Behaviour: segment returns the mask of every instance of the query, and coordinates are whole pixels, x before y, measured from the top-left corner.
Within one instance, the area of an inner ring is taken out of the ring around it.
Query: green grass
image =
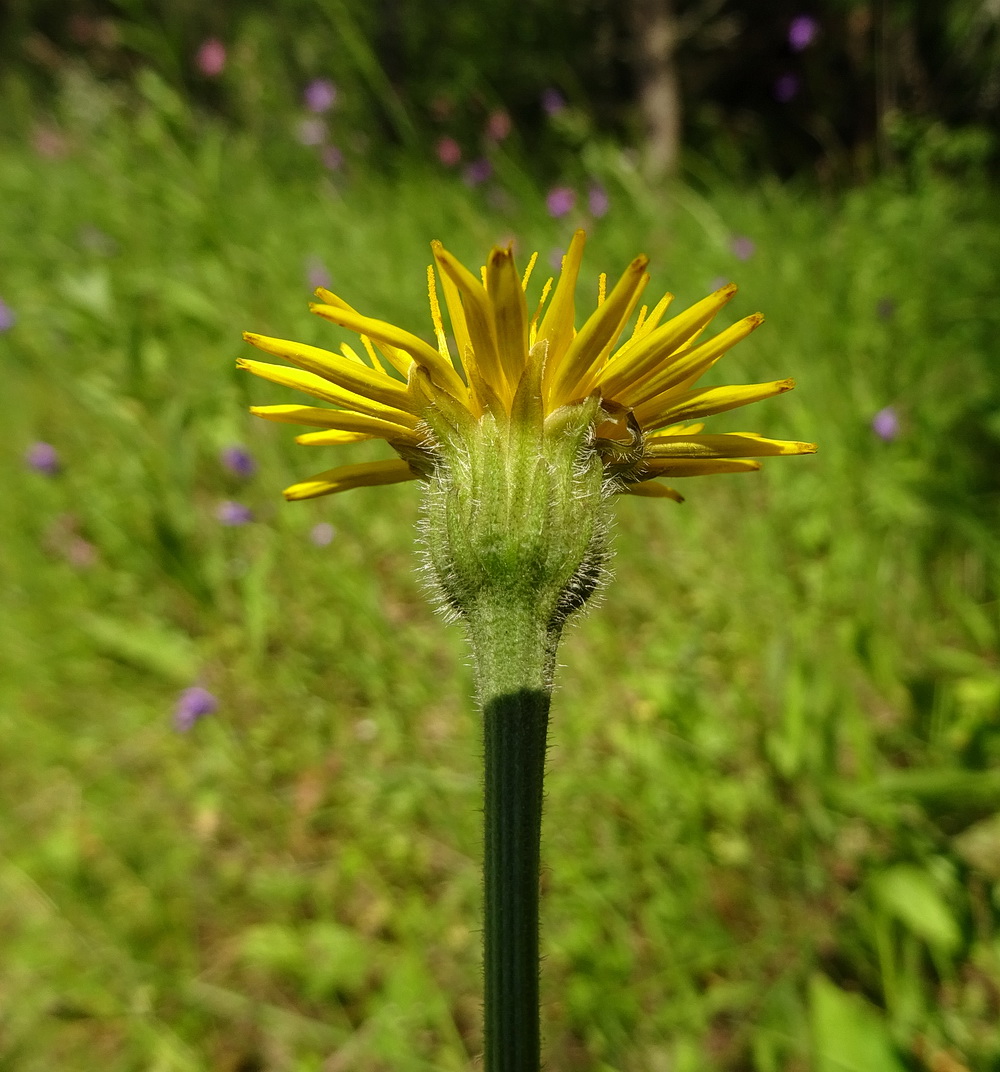
[[[307,313],[306,259],[320,257],[341,294],[364,310],[427,333],[423,272],[434,236],[476,264],[491,243],[514,234],[522,252],[563,248],[576,220],[550,221],[540,192],[508,161],[504,204],[419,168],[388,179],[355,165],[332,181],[299,149],[261,146],[193,119],[182,129],[148,108],[127,119],[98,95],[63,159],[40,159],[11,134],[0,153],[0,294],[19,318],[3,336],[0,687],[3,836],[0,846],[0,1065],[2,1069],[415,1071],[471,1069],[479,1044],[479,740],[462,637],[428,609],[415,570],[416,486],[363,490],[315,503],[284,505],[280,488],[335,462],[335,451],[295,447],[292,429],[252,421],[246,404],[291,398],[233,370],[243,328],[314,342],[339,336]],[[689,482],[686,505],[625,499],[617,504],[616,577],[601,605],[567,635],[552,728],[544,840],[543,1023],[549,1067],[560,1072],[879,1072],[907,1068],[1000,1069],[1000,826],[997,532],[1000,442],[996,284],[1000,223],[988,190],[930,179],[827,196],[765,182],[752,189],[646,191],[623,165],[607,165],[613,210],[593,227],[585,272],[619,271],[640,248],[652,255],[655,287],[695,301],[722,275],[742,283],[731,317],[763,309],[769,324],[725,358],[717,383],[796,376],[796,393],[712,423],[820,443],[816,457],[771,460],[761,474]],[[198,681],[219,695],[220,709],[183,736],[170,726],[177,692]],[[23,467],[23,450],[39,438],[59,448],[64,472],[49,479]],[[225,475],[217,451],[242,441],[261,466],[246,483]],[[892,403],[902,418],[899,440],[883,444],[868,426],[873,412]],[[219,525],[214,510],[228,497],[248,504],[257,520],[239,529]],[[739,264],[727,247],[734,232],[754,238],[756,254]],[[337,527],[330,547],[314,547],[308,532],[321,519]]]

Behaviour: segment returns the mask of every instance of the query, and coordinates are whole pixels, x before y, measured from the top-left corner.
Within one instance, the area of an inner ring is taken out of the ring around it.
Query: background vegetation
[[[493,81],[471,7],[444,21],[409,5],[366,27],[351,5],[219,6],[211,26],[168,4],[73,9],[111,39],[80,43],[55,5],[8,5],[0,167],[0,481],[0,762],[4,835],[0,853],[0,1067],[15,1070],[469,1070],[479,1047],[479,743],[461,637],[427,609],[414,568],[415,488],[370,489],[315,503],[284,505],[278,489],[338,458],[294,446],[291,430],[251,421],[245,406],[279,397],[234,370],[241,328],[329,343],[338,335],[304,310],[310,288],[328,282],[361,309],[429,333],[422,278],[433,236],[475,264],[500,239],[551,264],[578,224],[591,230],[586,278],[649,252],[656,284],[689,303],[724,277],[741,282],[733,318],[763,308],[769,324],[727,357],[720,382],[796,376],[796,393],[713,425],[820,442],[820,455],[769,464],[761,474],[691,482],[687,503],[618,502],[616,577],[605,602],[567,636],[552,732],[545,840],[543,1014],[549,1066],[562,1072],[953,1072],[1000,1069],[1000,605],[998,601],[1000,222],[980,99],[951,90],[897,118],[913,136],[899,159],[880,162],[871,131],[799,155],[808,122],[755,113],[760,138],[726,133],[753,104],[725,105],[722,72],[747,64],[764,29],[747,5],[719,5],[713,19],[739,13],[746,43],[721,53],[712,92],[685,100],[690,148],[679,182],[648,183],[632,151],[627,77],[606,111],[593,106],[585,16],[601,28],[612,16],[575,7],[559,51],[538,30]],[[841,30],[864,8],[816,7],[817,46],[834,64]],[[401,55],[431,57],[420,77],[392,65],[371,35],[406,17]],[[875,13],[945,57],[951,47],[890,3]],[[196,685],[218,705],[184,731],[175,712]],[[832,66],[829,106],[866,92],[863,78]],[[961,78],[989,86],[987,22]],[[437,77],[460,106],[452,119],[427,107]],[[934,6],[945,27],[987,10],[956,3]],[[336,101],[301,96],[318,77],[336,83]],[[447,39],[455,75],[426,43],[434,28]],[[517,25],[533,35],[552,11],[536,6]],[[570,106],[541,107],[546,88],[559,89]],[[789,24],[770,22],[780,51]]]

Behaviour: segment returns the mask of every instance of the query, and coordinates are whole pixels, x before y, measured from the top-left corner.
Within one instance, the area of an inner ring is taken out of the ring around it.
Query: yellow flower
[[[298,436],[297,443],[334,446],[380,437],[399,455],[390,460],[340,466],[285,489],[287,499],[308,499],[357,487],[427,478],[434,468],[436,443],[425,419],[429,405],[474,421],[489,413],[504,420],[517,411],[515,396],[533,361],[541,361],[541,401],[546,420],[566,405],[595,396],[600,399],[593,439],[614,491],[683,501],[681,495],[657,479],[759,470],[758,457],[814,452],[814,444],[768,439],[751,432],[702,434],[701,418],[783,393],[795,386],[791,379],[749,385],[697,388],[694,383],[734,345],[763,323],[761,314],[750,315],[706,341],[698,341],[706,327],[737,291],[730,283],[669,320],[662,321],[673,296],[668,293],[651,309],[642,304],[628,340],[618,343],[650,278],[645,255],[635,258],[609,293],[602,275],[597,308],[576,331],[574,297],[584,244],[584,232],[575,232],[557,282],[547,281],[537,308],[530,316],[524,295],[537,255],[533,256],[523,279],[517,274],[511,249],[494,248],[478,279],[438,242],[431,244],[451,325],[457,364],[444,329],[433,266],[428,268],[430,306],[437,347],[392,324],[362,315],[333,293],[319,287],[312,312],[359,335],[368,361],[345,342],[339,353],[247,332],[243,338],[261,350],[292,363],[296,368],[240,358],[238,365],[276,384],[297,389],[331,406],[275,405],[252,407],[252,413],[270,420],[312,426],[320,430]]]

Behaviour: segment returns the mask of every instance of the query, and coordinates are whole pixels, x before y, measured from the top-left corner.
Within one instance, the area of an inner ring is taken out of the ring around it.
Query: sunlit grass
[[[0,648],[5,835],[0,870],[2,1061],[19,1069],[467,1069],[479,1047],[479,749],[462,640],[426,607],[413,566],[417,490],[405,486],[286,506],[279,489],[343,455],[292,447],[293,430],[252,421],[245,405],[275,397],[233,370],[243,328],[316,342],[340,337],[307,313],[309,267],[321,261],[341,294],[364,311],[427,333],[422,277],[430,239],[443,236],[462,258],[509,236],[548,262],[580,220],[547,218],[542,194],[518,177],[504,199],[419,170],[392,180],[363,170],[276,176],[254,146],[208,125],[188,144],[150,114],[127,123],[113,115],[54,160],[8,144],[0,156],[0,295],[18,319],[0,338],[4,409]],[[818,441],[821,454],[690,486],[688,503],[619,502],[615,580],[601,608],[568,634],[554,709],[545,841],[543,1022],[552,1069],[825,1069],[834,1022],[870,1038],[878,1057],[949,1050],[977,1069],[1000,1059],[994,1027],[1000,978],[994,828],[979,825],[1000,802],[997,724],[996,480],[995,279],[1000,229],[986,194],[941,183],[819,196],[776,186],[642,194],[626,174],[606,176],[612,209],[592,227],[584,278],[622,269],[638,247],[652,256],[655,285],[689,304],[720,276],[740,282],[733,318],[761,309],[769,323],[728,358],[718,381],[752,382],[794,373],[798,391],[750,416],[773,436]],[[179,691],[198,682],[218,696],[220,709],[180,736],[170,720]],[[27,470],[22,454],[36,439],[54,444],[63,462],[57,477]],[[226,473],[217,454],[232,442],[247,445],[260,467],[247,481]],[[894,406],[902,432],[886,444],[869,427],[881,407]],[[216,510],[227,499],[247,505],[255,521],[221,526]],[[326,548],[310,538],[319,521],[337,530]],[[729,245],[740,234],[756,245],[743,263]],[[713,427],[750,426],[740,414]]]

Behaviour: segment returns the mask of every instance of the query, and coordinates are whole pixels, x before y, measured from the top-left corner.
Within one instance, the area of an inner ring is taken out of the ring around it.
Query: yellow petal
[[[288,367],[240,358],[237,362],[237,367],[248,371],[270,382],[296,389],[326,402],[357,412],[380,418],[408,427],[416,427],[420,420],[412,413],[386,405],[344,389],[315,374]],[[407,406],[413,405],[407,400]]]
[[[585,231],[577,230],[574,234],[564,259],[561,273],[547,310],[538,329],[536,341],[548,341],[548,366],[552,371],[573,340],[575,325],[575,292],[585,241]]]
[[[592,370],[596,368],[603,355],[614,345],[649,278],[646,272],[648,257],[640,256],[632,261],[608,297],[587,320],[562,357],[557,358],[551,382],[552,405],[558,405],[575,396],[580,386],[585,386]]]
[[[645,444],[645,456],[651,458],[732,458],[763,457],[815,453],[817,445],[810,443],[769,439],[752,433],[721,433],[717,434],[679,436],[675,435],[649,436]]]
[[[330,430],[325,430],[320,432],[306,433],[296,437],[295,442],[301,445],[325,446],[332,445],[345,445],[377,438],[368,433],[348,431]]]
[[[321,473],[285,489],[284,495],[289,501],[309,499],[365,486],[383,485],[407,481],[419,478],[401,458],[342,466]]]
[[[487,293],[492,309],[499,360],[511,395],[520,380],[527,361],[528,329],[526,304],[521,282],[515,267],[511,249],[496,249],[491,252],[487,265],[486,281]]]
[[[471,348],[471,340],[459,292],[451,278],[439,266],[439,275],[455,341],[461,364],[469,380],[469,369],[465,355]]]
[[[695,381],[717,362],[730,348],[753,332],[765,320],[761,314],[756,313],[731,326],[703,344],[682,350],[672,355],[663,370],[656,370],[640,382],[628,385],[617,394],[616,399],[629,406],[635,406],[643,401],[689,381]]]
[[[609,363],[599,379],[603,397],[612,397],[628,386],[641,380],[669,356],[690,340],[705,327],[734,295],[737,289],[734,284],[728,284],[643,337],[641,341],[629,347],[628,351]]]
[[[672,488],[652,480],[647,480],[639,483],[631,484],[619,489],[619,493],[645,497],[660,498],[668,498],[679,503],[685,502],[684,496]]]
[[[328,304],[321,305],[313,303],[309,308],[316,314],[336,324],[408,353],[414,360],[428,369],[441,385],[461,398],[465,397],[465,387],[450,361],[446,361],[439,352],[417,336],[387,322],[363,316],[351,310]]]
[[[403,441],[411,443],[419,443],[423,437],[414,430],[381,419],[355,413],[341,412],[334,419],[325,421],[325,430],[311,433],[305,433],[297,437],[296,442],[309,445],[319,445],[354,441],[337,437],[349,434],[381,438],[389,441]]]
[[[265,352],[285,359],[305,370],[318,375],[356,394],[362,395],[388,406],[406,409],[410,407],[405,385],[382,372],[321,348],[291,341],[267,337],[244,331],[243,336],[246,341]]]
[[[670,459],[644,459],[642,471],[656,477],[671,477],[675,478],[717,474],[756,471],[762,467],[756,460],[742,458],[738,459],[674,458]]]
[[[635,416],[643,428],[649,430],[689,420],[694,420],[778,395],[794,388],[795,380],[788,379],[767,383],[669,391],[650,400],[635,408]]]

